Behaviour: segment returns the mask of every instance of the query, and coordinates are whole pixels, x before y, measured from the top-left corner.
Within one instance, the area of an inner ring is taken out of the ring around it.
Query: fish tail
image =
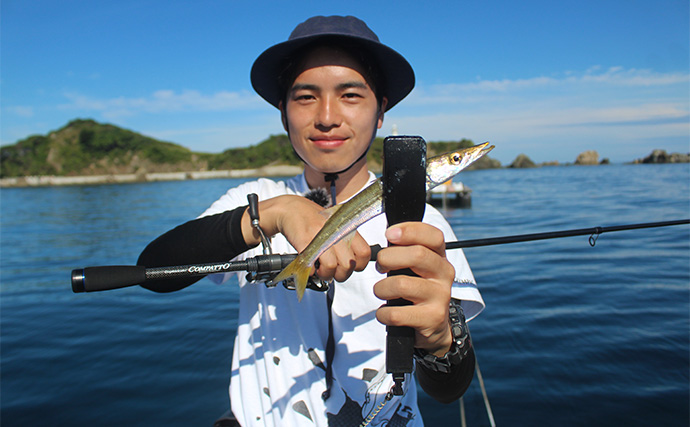
[[[273,284],[292,278],[294,279],[298,298],[298,301],[301,301],[306,288],[311,271],[311,267],[307,264],[302,256],[297,256],[294,260],[277,275],[271,282]]]

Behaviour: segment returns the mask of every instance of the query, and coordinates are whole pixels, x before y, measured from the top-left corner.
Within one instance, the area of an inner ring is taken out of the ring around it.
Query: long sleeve
[[[247,206],[243,206],[235,209],[193,220],[179,226],[165,233],[150,243],[140,255],[137,264],[147,267],[158,267],[227,261],[249,249],[242,235],[241,220]],[[184,288],[198,281],[202,277],[190,277],[156,281],[143,284],[144,288],[157,292],[173,292]]]
[[[453,366],[451,372],[448,373],[436,372],[417,363],[416,374],[420,385],[425,392],[436,400],[442,403],[450,403],[460,398],[465,392],[469,386],[473,378],[476,360],[473,347],[471,348],[466,357],[457,365]]]

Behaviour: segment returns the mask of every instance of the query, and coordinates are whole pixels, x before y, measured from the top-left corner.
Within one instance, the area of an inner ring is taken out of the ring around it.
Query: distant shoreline
[[[273,135],[253,146],[229,149],[221,153],[197,153],[175,143],[161,141],[109,124],[103,124],[90,119],[74,119],[61,128],[44,135],[32,135],[12,145],[0,147],[2,150],[0,188],[92,185],[185,180],[289,176],[302,173],[303,169],[286,134]],[[536,164],[525,154],[520,154],[507,166],[487,156],[479,160],[471,169],[520,168],[569,165],[555,161]],[[656,149],[646,157],[632,163],[671,163],[690,162],[690,154],[668,153],[662,149]],[[434,154],[475,145],[471,140],[464,138],[458,141],[446,141],[428,142],[428,148]],[[384,139],[377,136],[372,143],[367,160],[370,170],[380,171]],[[597,150],[587,150],[577,156],[574,165],[588,165],[611,164],[608,158],[600,159]]]
[[[286,177],[297,175],[303,173],[303,166],[289,165],[273,165],[256,168],[225,170],[198,171],[162,172],[68,176],[47,175],[12,177],[0,178],[0,188],[13,188],[90,185],[174,181],[233,178]],[[680,155],[674,152],[670,157],[672,161],[658,161],[658,152],[667,155],[663,150],[657,150],[646,158],[624,163],[622,164],[673,163],[689,163],[690,155]],[[512,168],[530,168],[568,166],[601,166],[608,165],[608,162],[596,163],[546,163],[530,166],[500,166],[495,169]]]
[[[293,176],[302,173],[304,167],[298,166],[280,165],[278,166],[266,166],[254,169],[232,170],[200,171],[153,173],[127,174],[113,174],[82,176],[58,176],[50,175],[0,178],[0,188],[12,188],[35,187],[91,185],[148,182],[194,180],[226,178]]]

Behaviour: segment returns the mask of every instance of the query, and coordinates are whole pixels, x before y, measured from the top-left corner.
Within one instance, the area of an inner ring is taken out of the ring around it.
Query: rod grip
[[[71,280],[73,293],[101,291],[115,289],[141,284],[146,281],[146,268],[143,266],[101,266],[99,267],[88,267],[81,269],[72,270]]]

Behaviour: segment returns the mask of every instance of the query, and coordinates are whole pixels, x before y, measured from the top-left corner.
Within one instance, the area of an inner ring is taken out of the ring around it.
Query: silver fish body
[[[271,282],[277,283],[290,278],[294,278],[298,297],[300,301],[304,293],[311,270],[318,258],[327,250],[341,240],[355,231],[359,226],[383,212],[383,184],[380,178],[345,203],[331,208],[332,212],[328,220],[306,248],[284,269]],[[489,142],[444,154],[427,159],[426,175],[426,190],[428,191],[450,179],[478,159],[482,157],[494,148]]]

